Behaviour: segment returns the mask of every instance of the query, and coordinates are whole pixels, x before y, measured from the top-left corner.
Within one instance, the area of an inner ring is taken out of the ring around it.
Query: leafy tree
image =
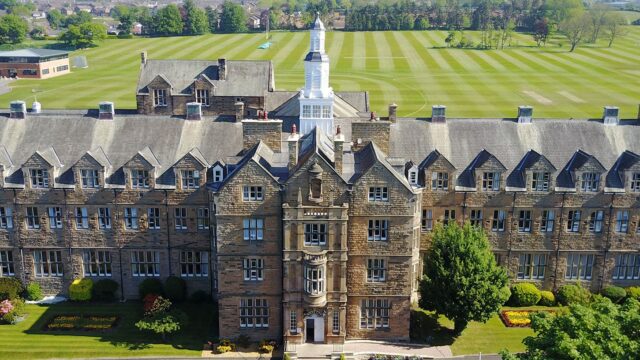
[[[414,29],[417,30],[425,30],[429,29],[430,25],[429,21],[427,17],[419,17],[421,18],[417,18],[414,25]]]
[[[550,26],[549,22],[547,18],[543,18],[537,20],[534,25],[534,30],[533,37],[538,47],[545,46],[548,38],[550,34]]]
[[[81,11],[79,13],[68,16],[65,20],[65,26],[68,27],[72,25],[78,25],[86,23],[92,22],[93,19],[91,14],[87,12]]]
[[[223,8],[220,21],[220,27],[222,32],[229,33],[247,32],[247,16],[243,7],[230,1],[226,1],[223,5]]]
[[[53,29],[57,29],[61,27],[65,22],[65,18],[63,14],[57,9],[53,9],[48,12],[46,16],[50,26]]]
[[[590,41],[591,43],[595,43],[599,37],[601,28],[605,25],[606,19],[610,11],[610,9],[607,5],[598,3],[593,5],[588,12],[591,22],[592,35]]]
[[[451,47],[455,42],[456,38],[456,32],[454,31],[449,31],[449,32],[446,38],[445,37],[445,42],[447,46],[447,47]]]
[[[612,359],[634,359],[635,355],[640,353],[640,303],[633,299],[629,299],[622,305],[615,305],[608,299],[598,296],[595,301],[588,305],[574,304],[569,307],[569,311],[552,315],[546,312],[542,312],[532,315],[532,325],[535,335],[523,339],[527,350],[523,354],[515,355],[504,353],[503,359],[537,360],[556,359],[572,359],[589,360]]]
[[[42,26],[37,26],[37,25],[33,27],[33,28],[29,33],[29,35],[32,39],[37,40],[42,40],[44,39],[46,35],[45,30]]]
[[[185,15],[184,22],[184,33],[187,35],[201,35],[209,31],[208,17],[204,10],[200,8],[195,4],[193,0],[185,0],[184,5],[184,11]]]
[[[152,32],[154,35],[165,36],[180,35],[183,31],[183,21],[178,7],[174,4],[170,4],[165,7],[158,10],[152,21]]]
[[[17,5],[19,1],[15,0],[0,0],[0,9],[4,10],[8,10]]]
[[[110,16],[117,20],[121,20],[121,16],[132,14],[131,7],[123,4],[117,4],[112,8],[110,12]]]
[[[431,247],[424,263],[425,275],[420,284],[420,306],[425,309],[433,310],[454,321],[454,334],[460,334],[471,320],[485,322],[498,311],[508,298],[508,293],[502,290],[508,286],[508,278],[505,270],[496,264],[494,256],[491,251],[486,235],[482,230],[472,226],[468,223],[461,227],[454,223],[447,226],[434,229]]]
[[[623,26],[627,24],[627,20],[621,14],[617,13],[609,13],[605,19],[605,35],[608,41],[608,47],[612,47],[614,41],[617,37],[621,37],[627,35],[627,29]]]
[[[569,40],[571,47],[569,52],[573,52],[578,45],[583,41],[584,37],[588,34],[591,29],[591,22],[588,15],[581,11],[576,11],[571,14],[569,18],[568,18],[559,25],[560,32]]]
[[[208,6],[205,11],[208,19],[209,31],[209,32],[214,33],[219,29],[217,29],[218,25],[219,17],[217,10],[213,8],[210,6]]]
[[[0,18],[0,43],[9,43],[16,44],[20,43],[25,40],[27,34],[28,28],[27,22],[19,16],[12,14],[8,14]]]
[[[133,15],[131,12],[127,12],[119,15],[119,19],[120,23],[118,24],[117,29],[121,32],[119,33],[123,35],[127,35],[131,34],[132,26],[133,28],[134,19]]]
[[[570,13],[585,9],[582,0],[546,0],[544,5],[546,14],[549,19],[555,24],[559,24],[567,19],[572,15]]]
[[[60,39],[69,45],[78,48],[83,48],[95,46],[96,42],[106,38],[106,28],[104,25],[96,23],[85,23],[78,25],[71,25],[66,32],[61,35]]]

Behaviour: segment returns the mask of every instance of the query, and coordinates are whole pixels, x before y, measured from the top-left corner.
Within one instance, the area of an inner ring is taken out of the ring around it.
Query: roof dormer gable
[[[155,188],[157,171],[160,166],[160,164],[156,157],[148,146],[136,153],[128,162],[123,165],[126,182],[125,187],[133,189],[146,189]]]
[[[88,151],[73,165],[72,169],[76,186],[82,188],[88,189],[95,188],[103,188],[105,184],[105,180],[109,175],[112,166],[108,158],[102,148],[99,147],[95,149]]]
[[[511,173],[507,179],[507,186],[514,188],[521,189],[532,188],[534,185],[534,176],[535,178],[535,190],[540,192],[542,188],[546,191],[553,188],[551,175],[557,171],[556,167],[543,155],[534,150],[529,150],[523,157],[516,167]]]
[[[37,151],[28,158],[22,165],[23,173],[26,186],[30,188],[50,188],[54,187],[55,181],[59,171],[63,166],[53,147],[47,147],[49,148]]]
[[[200,150],[196,147],[191,150],[176,162],[172,167],[174,172],[176,188],[181,189],[194,189],[203,186],[206,182],[206,171],[209,165]]]
[[[170,82],[166,76],[162,74],[158,74],[146,86],[150,89],[172,89],[174,85]]]
[[[612,167],[607,176],[606,186],[612,189],[635,192],[635,193],[640,192],[640,155],[627,150],[620,155]]]
[[[459,176],[457,180],[457,185],[464,189],[477,190],[478,186],[483,190],[498,191],[504,187],[503,184],[506,177],[504,174],[507,169],[495,156],[483,148],[478,154]]]
[[[585,189],[590,192],[598,191],[602,186],[601,176],[607,169],[593,156],[582,150],[577,150],[562,170],[557,179],[558,187],[576,190],[581,189]]]

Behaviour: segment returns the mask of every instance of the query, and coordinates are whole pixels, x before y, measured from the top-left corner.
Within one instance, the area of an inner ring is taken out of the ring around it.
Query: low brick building
[[[609,284],[640,285],[640,125],[637,120],[619,120],[614,109],[607,108],[603,121],[556,119],[533,120],[525,107],[515,119],[449,119],[441,105],[417,118],[399,118],[395,103],[384,118],[370,116],[367,93],[334,93],[326,79],[310,80],[300,92],[265,91],[262,107],[271,115],[265,120],[242,111],[202,113],[202,102],[185,102],[186,115],[171,114],[115,112],[110,103],[101,103],[99,111],[47,111],[27,114],[19,105],[0,117],[0,273],[41,284],[46,294],[65,294],[73,278],[116,279],[122,298],[137,298],[139,282],[146,278],[183,277],[190,291],[209,291],[219,302],[220,337],[231,338],[244,334],[255,340],[274,338],[291,342],[342,342],[348,339],[408,340],[410,306],[418,299],[418,283],[434,225],[469,222],[486,231],[499,264],[505,266],[513,282],[528,281],[548,290],[579,281],[595,292]],[[326,69],[327,59],[322,43],[314,44],[305,69]],[[312,39],[322,39],[323,27],[316,22]]]
[[[70,72],[69,57],[66,51],[32,48],[34,49],[25,49],[9,51],[0,51],[0,76],[15,78],[30,78],[43,79],[63,75]]]

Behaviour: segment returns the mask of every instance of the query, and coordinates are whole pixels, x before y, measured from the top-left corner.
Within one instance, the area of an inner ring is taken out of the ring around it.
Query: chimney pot
[[[296,124],[293,124],[291,129],[291,133],[293,134],[297,134],[297,129]]]
[[[394,122],[396,122],[397,118],[397,104],[393,103],[389,105],[388,109],[388,113],[389,121]]]
[[[445,123],[446,121],[446,106],[442,105],[435,105],[433,106],[432,107],[432,117],[431,119],[432,123]]]
[[[518,109],[518,123],[525,124],[531,123],[532,121],[532,116],[533,108],[530,106],[519,106]]]
[[[17,100],[19,101],[12,101],[10,104],[10,118],[19,119],[24,119],[26,116],[26,103],[23,101]]]
[[[218,59],[218,80],[226,80],[227,78],[227,63],[226,59],[222,58]]]
[[[141,54],[141,64],[143,64],[143,65],[147,63],[147,53],[146,51],[142,51]]]
[[[609,125],[618,125],[619,123],[619,108],[614,106],[606,106],[604,107],[603,116],[603,120],[604,124]]]
[[[201,120],[202,118],[202,108],[200,103],[196,102],[190,102],[186,104],[187,108],[187,112],[186,117],[187,120]]]
[[[111,120],[114,119],[115,110],[114,107],[114,102],[104,101],[99,103],[99,111],[98,118],[101,119]]]
[[[235,108],[235,118],[236,122],[240,122],[243,120],[244,116],[244,103],[242,102],[237,102],[234,104]]]

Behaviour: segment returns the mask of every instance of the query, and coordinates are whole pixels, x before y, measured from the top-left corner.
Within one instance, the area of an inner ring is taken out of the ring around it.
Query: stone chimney
[[[218,80],[227,80],[227,64],[226,60],[227,59],[221,58],[219,59],[218,60]]]
[[[201,120],[202,118],[202,108],[200,103],[196,102],[190,102],[186,104],[186,119],[189,120]]]
[[[237,122],[241,122],[244,118],[244,103],[242,102],[237,102],[234,104],[235,108],[235,121]]]
[[[104,101],[99,103],[99,112],[98,117],[99,119],[112,120],[114,119],[115,110],[114,109],[114,103],[112,102]]]
[[[446,121],[446,116],[445,114],[446,110],[446,106],[442,105],[436,105],[432,106],[432,115],[431,119],[432,123],[445,123]]]
[[[338,124],[336,131],[336,134],[334,138],[334,165],[335,169],[338,174],[342,174],[343,170],[343,154],[344,136],[341,132],[341,128]]]
[[[397,119],[397,104],[393,103],[389,105],[388,110],[388,116],[390,122],[395,123]]]
[[[372,121],[362,120],[352,122],[351,127],[351,136],[353,143],[351,148],[353,151],[357,151],[365,147],[368,143],[373,142],[387,155],[389,151],[390,126],[391,122],[387,121]]]
[[[533,108],[530,106],[519,106],[518,109],[518,123],[524,124],[528,124],[532,122],[532,116]]]
[[[243,136],[243,149],[247,150],[256,144],[261,141],[271,148],[271,150],[277,153],[281,153],[282,133],[282,120],[268,119],[269,120],[253,119],[249,119],[245,120],[242,120]]]
[[[141,55],[141,64],[144,65],[147,63],[147,53],[146,51],[142,51],[140,55]]]
[[[24,119],[26,116],[27,112],[26,107],[26,103],[23,101],[17,100],[19,101],[12,101],[10,104],[10,118],[19,119]]]
[[[614,106],[606,106],[604,107],[603,116],[603,121],[605,125],[618,125],[619,123],[619,108]]]
[[[297,134],[297,129],[295,124],[293,124],[291,129],[291,133],[287,139],[289,155],[288,160],[288,169],[290,170],[294,168],[298,163],[299,149],[299,144],[298,142],[300,137],[298,133]]]

